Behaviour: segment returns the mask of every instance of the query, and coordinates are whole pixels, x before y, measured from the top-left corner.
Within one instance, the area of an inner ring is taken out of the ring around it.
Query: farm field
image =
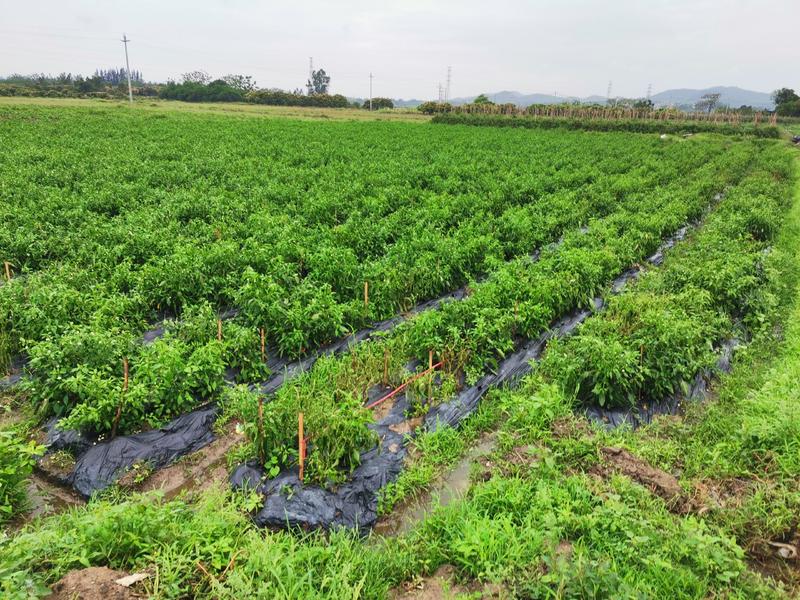
[[[220,114],[230,116],[268,118],[289,118],[301,120],[390,121],[404,121],[427,122],[431,117],[413,109],[400,109],[376,111],[371,112],[359,109],[276,106],[232,102],[218,103],[209,102],[195,103],[136,98],[137,111],[148,113],[169,113]],[[60,98],[56,99],[37,97],[0,97],[0,107],[65,107],[127,110],[127,103],[122,101],[72,98]]]
[[[783,140],[703,134],[690,137],[626,132],[476,127],[397,121],[328,120],[315,113],[245,113],[87,103],[0,102],[0,257],[8,266],[0,292],[0,370],[4,371],[0,504],[9,532],[0,535],[0,589],[10,597],[36,597],[72,569],[100,567],[148,573],[139,589],[154,597],[414,597],[415,585],[497,597],[782,597],[797,590],[800,429],[796,383],[800,206],[797,152]],[[179,449],[167,460],[131,459],[109,474],[82,484],[88,458],[197,410],[210,410],[209,439],[230,440],[222,471],[175,497],[144,491],[159,468],[177,460],[191,466],[196,446]],[[53,478],[48,462],[72,473],[58,481],[92,500],[85,506],[25,522],[27,472]],[[459,463],[470,473],[465,495],[436,509],[437,487]],[[392,527],[420,499],[433,507],[418,521]],[[83,440],[55,447],[53,433]],[[463,458],[475,444],[487,449],[477,460]]]

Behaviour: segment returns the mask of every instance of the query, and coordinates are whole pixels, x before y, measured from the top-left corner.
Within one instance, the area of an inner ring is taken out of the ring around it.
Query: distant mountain
[[[521,106],[527,106],[533,104],[555,104],[577,100],[579,98],[559,96],[546,94],[525,94],[515,91],[502,91],[493,93],[485,93],[489,99],[498,104],[511,103]],[[453,98],[450,102],[455,105],[460,105],[472,102],[477,96]]]
[[[415,108],[424,102],[424,100],[410,99],[392,99],[393,103],[396,108]],[[347,97],[348,101],[357,103],[362,105],[368,98]]]
[[[605,96],[593,95],[581,99],[581,102],[589,104],[604,104],[607,102],[607,98]]]
[[[676,89],[664,91],[653,95],[652,99],[657,106],[693,107],[704,94],[720,93],[720,103],[735,108],[744,105],[748,105],[755,108],[770,109],[775,108],[770,93],[753,91],[735,87],[716,86],[704,89]]]
[[[703,95],[711,93],[720,93],[720,103],[735,108],[746,105],[761,109],[773,109],[774,104],[769,93],[755,91],[734,87],[717,86],[704,89],[673,89],[660,92],[650,96],[657,107],[672,106],[685,109],[693,108]],[[566,102],[579,102],[585,104],[606,104],[606,96],[594,95],[585,97],[565,96],[533,93],[528,95],[517,91],[504,90],[485,94],[489,99],[498,104],[511,103],[524,107],[534,104],[558,104]],[[425,100],[409,99],[393,99],[395,107],[408,107],[413,108],[421,104]],[[477,96],[451,98],[451,104],[460,105],[472,102]],[[364,98],[347,98],[363,104]]]
[[[704,89],[679,89],[667,90],[654,95],[652,99],[657,106],[673,106],[685,108],[692,108],[704,94],[713,93],[721,93],[720,102],[731,107],[738,107],[742,105],[748,105],[758,108],[772,109],[774,105],[770,94],[733,87],[716,86]],[[525,94],[515,91],[501,91],[494,93],[485,93],[491,100],[497,103],[513,103],[523,107],[532,104],[553,104],[576,101],[587,104],[606,104],[606,96],[594,95],[582,98],[573,96],[560,96],[544,94]],[[476,96],[452,98],[452,104],[459,105],[472,102]]]
[[[395,99],[393,100],[395,107],[406,108],[415,108],[424,102],[423,100],[411,99],[406,100],[404,99]]]

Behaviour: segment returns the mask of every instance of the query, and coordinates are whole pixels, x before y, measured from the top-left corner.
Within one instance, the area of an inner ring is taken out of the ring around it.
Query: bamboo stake
[[[217,337],[218,341],[222,341],[222,320],[218,318],[217,323]]]
[[[428,403],[430,404],[432,400],[432,386],[433,376],[432,372],[429,379],[428,390]],[[428,369],[432,371],[433,365],[433,351],[429,349],[429,358]]]
[[[364,304],[365,308],[367,308],[369,303],[369,282],[365,280],[364,285]]]
[[[128,359],[126,356],[123,360],[124,377],[123,382],[123,392],[127,392],[129,383],[129,364]]]
[[[388,348],[384,348],[384,356],[383,379],[383,384],[384,386],[388,385],[389,358]]]
[[[304,479],[305,446],[304,439],[304,431],[303,412],[298,413],[298,417],[299,461],[299,478],[302,483]]]
[[[115,438],[121,416],[125,395],[128,389],[129,379],[129,368],[128,357],[123,357],[123,369],[124,373],[123,378],[123,385],[121,397],[117,409],[112,427],[111,438]]]
[[[258,400],[258,422],[259,444],[259,458],[262,465],[264,465],[266,459],[264,451],[264,434],[263,413],[264,397],[261,395],[259,395]]]
[[[6,281],[10,281],[12,277],[10,265],[10,262],[6,261],[4,261],[5,273]]]
[[[266,362],[266,347],[265,332],[264,328],[260,328],[259,331],[260,335],[261,351],[261,356],[262,362]]]

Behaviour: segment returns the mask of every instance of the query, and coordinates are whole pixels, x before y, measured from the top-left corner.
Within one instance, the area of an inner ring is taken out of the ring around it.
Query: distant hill
[[[734,87],[717,86],[704,89],[675,89],[663,91],[653,95],[652,99],[657,106],[673,106],[687,108],[693,107],[705,93],[721,93],[720,102],[731,107],[738,107],[742,105],[748,105],[758,108],[772,109],[774,105],[769,93],[755,91]],[[523,107],[532,104],[552,104],[576,101],[589,104],[594,103],[604,104],[607,100],[605,96],[594,95],[582,98],[573,96],[560,96],[545,94],[525,94],[515,91],[502,91],[485,94],[493,101],[497,103],[513,103]],[[453,98],[451,102],[456,105],[466,104],[473,101],[476,96]]]
[[[424,100],[410,99],[392,99],[393,103],[396,108],[415,108],[424,102]],[[363,104],[368,98],[351,97],[347,97],[348,101],[355,102],[359,104]]]
[[[715,86],[703,89],[673,89],[660,92],[651,97],[657,107],[672,106],[685,109],[692,108],[704,94],[719,93],[721,103],[734,108],[744,105],[762,109],[774,109],[774,104],[769,93],[747,90],[736,87]],[[492,93],[485,93],[492,101],[499,104],[511,103],[524,107],[534,104],[556,104],[575,101],[586,104],[606,104],[606,96],[594,95],[585,97],[565,96],[538,93],[526,94],[516,91],[504,90]],[[396,107],[415,107],[425,101],[416,99],[393,99]],[[472,102],[477,96],[466,96],[451,99],[451,104],[460,105]],[[347,98],[363,104],[364,98]]]
[[[486,96],[490,98],[493,102],[500,104],[511,103],[521,106],[527,106],[533,104],[555,104],[577,100],[578,98],[535,93],[533,94],[525,94],[515,91],[500,91],[493,93],[486,93]],[[472,102],[477,96],[471,96],[467,97],[452,98],[451,103],[455,105],[460,105]]]
[[[735,87],[716,86],[704,89],[679,89],[667,90],[653,95],[652,100],[659,106],[665,106],[690,107],[697,103],[704,94],[715,93],[721,94],[720,103],[736,108],[745,104],[755,108],[770,109],[775,108],[770,93],[753,91]]]

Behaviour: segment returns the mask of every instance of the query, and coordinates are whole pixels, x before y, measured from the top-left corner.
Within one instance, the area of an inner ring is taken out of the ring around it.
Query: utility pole
[[[123,34],[122,42],[123,42],[125,48],[126,66],[127,77],[129,96],[129,102],[133,104],[131,79],[127,44],[130,40],[126,37],[126,34]]]
[[[373,96],[373,76],[372,72],[370,72],[369,77],[370,82],[369,91],[369,110],[372,111],[373,109],[373,104],[372,100]]]
[[[447,71],[447,81],[445,93],[445,102],[449,102],[450,98],[451,78],[451,68],[452,67],[448,66]]]

